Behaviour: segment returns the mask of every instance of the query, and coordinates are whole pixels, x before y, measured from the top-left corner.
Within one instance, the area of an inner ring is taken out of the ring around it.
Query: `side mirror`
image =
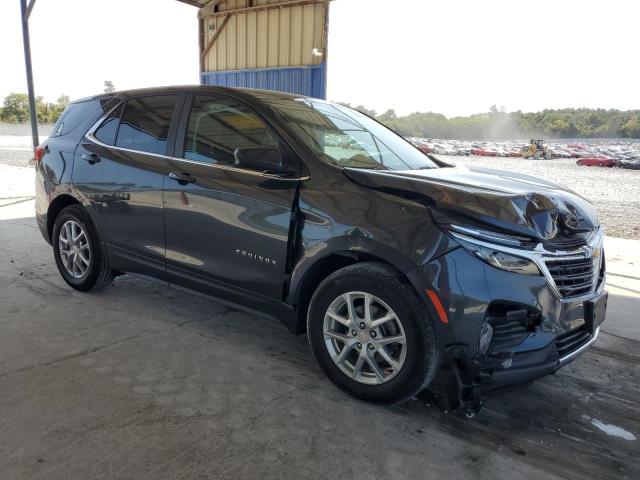
[[[280,150],[276,147],[262,146],[256,147],[243,147],[237,148],[234,152],[235,166],[239,168],[244,168],[254,170],[272,172],[284,172],[286,170]]]

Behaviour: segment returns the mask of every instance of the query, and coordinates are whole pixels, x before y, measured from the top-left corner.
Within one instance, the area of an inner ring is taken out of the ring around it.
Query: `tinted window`
[[[94,134],[95,137],[102,142],[108,145],[114,145],[121,113],[123,108],[123,103],[110,113],[103,123],[97,129]]]
[[[153,153],[164,154],[172,116],[177,100],[177,95],[159,95],[127,100],[117,133],[116,146]]]
[[[262,99],[275,109],[306,144],[317,153],[323,160],[343,167],[402,170],[430,168],[438,168],[434,162],[403,138],[376,121],[357,111],[341,105],[308,98],[279,98],[267,97]]]
[[[234,165],[234,150],[240,147],[263,146],[277,146],[278,142],[264,123],[249,107],[232,99],[203,96],[195,96],[190,114],[184,148],[184,158],[192,160],[227,165]]]
[[[98,100],[89,100],[87,101],[72,103],[67,106],[54,126],[51,136],[52,137],[65,135],[77,126],[84,120],[99,109],[101,108],[101,102]]]

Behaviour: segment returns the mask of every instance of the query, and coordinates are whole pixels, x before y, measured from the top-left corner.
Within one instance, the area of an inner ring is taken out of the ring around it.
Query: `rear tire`
[[[85,210],[80,205],[71,205],[61,211],[55,221],[52,234],[52,243],[55,261],[59,271],[65,282],[75,289],[81,291],[98,290],[110,285],[114,277],[114,273],[107,263],[103,248],[94,225]]]
[[[346,267],[331,274],[317,288],[310,302],[307,319],[307,329],[309,341],[314,357],[329,379],[339,387],[354,396],[372,402],[387,404],[398,403],[413,397],[428,386],[435,375],[439,365],[439,353],[434,326],[425,306],[409,283],[391,267],[382,263],[366,262]]]

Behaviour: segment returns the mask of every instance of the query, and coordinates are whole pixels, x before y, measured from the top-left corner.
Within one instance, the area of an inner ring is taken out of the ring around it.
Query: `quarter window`
[[[159,95],[157,96],[149,96],[128,100],[124,108],[117,134],[116,146],[145,152],[161,154],[165,153],[168,135],[172,116],[177,100],[178,95]]]
[[[264,122],[247,106],[232,99],[203,96],[195,96],[193,102],[188,124],[184,147],[184,158],[201,162],[225,165],[234,165],[234,150],[241,147],[266,146],[278,147],[278,142]]]
[[[53,128],[51,137],[66,135],[88,117],[99,109],[101,105],[99,100],[89,100],[87,101],[70,103],[65,109]]]
[[[102,124],[98,128],[93,135],[100,141],[108,145],[114,145],[118,128],[118,126],[123,107],[123,104],[121,104],[109,114]]]

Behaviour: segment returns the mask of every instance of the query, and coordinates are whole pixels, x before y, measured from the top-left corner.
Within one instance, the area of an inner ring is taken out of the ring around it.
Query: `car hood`
[[[452,167],[402,171],[344,168],[344,174],[353,181],[363,186],[413,198],[423,198],[436,212],[455,217],[462,217],[466,221],[476,225],[527,236],[543,242],[571,243],[585,239],[598,227],[598,216],[596,208],[585,198],[557,184],[535,177],[505,171],[481,168]]]

